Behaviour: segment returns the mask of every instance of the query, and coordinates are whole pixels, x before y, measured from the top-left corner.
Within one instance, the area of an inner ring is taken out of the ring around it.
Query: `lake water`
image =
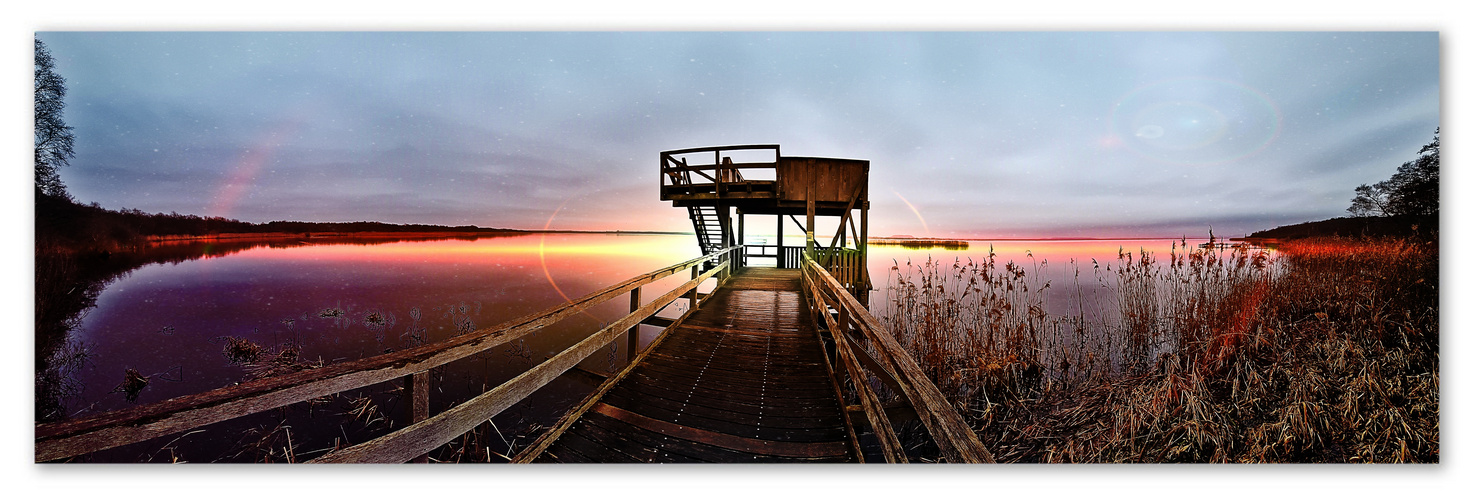
[[[692,235],[530,234],[517,236],[346,244],[258,245],[218,256],[144,265],[114,280],[97,297],[95,307],[85,310],[70,335],[90,356],[69,378],[77,389],[66,398],[65,411],[72,417],[113,410],[218,388],[247,380],[249,367],[224,355],[230,339],[245,339],[270,351],[297,345],[300,360],[332,364],[444,339],[555,306],[633,276],[698,256]],[[217,424],[174,442],[170,437],[95,455],[94,461],[259,460],[261,447],[281,446],[281,427],[291,428],[297,454],[365,440],[402,425],[397,392],[392,382],[335,398]],[[1087,285],[1095,260],[1102,265],[1117,261],[1120,251],[1170,253],[1171,240],[973,242],[964,250],[871,246],[870,272],[876,289],[872,308],[881,315],[885,309],[885,287],[893,275],[929,258],[943,263],[985,259],[993,251],[999,264],[1013,260],[1043,282],[1054,281],[1050,302],[1066,309],[1073,282],[1076,268]],[[599,307],[561,322],[521,342],[454,363],[435,373],[430,411],[437,412],[504,381],[626,313],[628,300],[617,298]],[[496,453],[507,453],[508,443],[551,423],[596,386],[597,379],[573,372],[496,419]],[[591,357],[580,366],[594,373],[610,373],[621,367],[628,354],[613,347]],[[688,274],[680,273],[644,289],[645,302],[678,285]],[[130,368],[150,381],[133,397],[121,387]],[[658,329],[641,326],[641,344],[652,340]],[[673,318],[685,310],[679,303],[660,315]]]

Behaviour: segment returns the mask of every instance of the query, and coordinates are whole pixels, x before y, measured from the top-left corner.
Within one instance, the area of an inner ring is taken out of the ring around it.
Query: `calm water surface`
[[[271,351],[298,345],[301,360],[332,364],[441,340],[548,308],[636,275],[698,256],[693,237],[686,235],[533,234],[504,237],[362,244],[259,246],[223,256],[143,266],[109,284],[71,334],[91,356],[73,376],[81,391],[67,400],[67,413],[75,417],[214,389],[247,380],[248,365],[231,362],[223,352],[228,338],[246,339]],[[174,443],[163,439],[97,455],[95,460],[124,461],[182,459],[194,461],[252,461],[252,439],[266,440],[284,425],[293,429],[298,456],[342,442],[356,443],[401,425],[396,384],[382,384],[329,401],[300,405],[216,425]],[[964,250],[871,246],[870,272],[876,289],[872,309],[884,312],[886,282],[929,258],[946,264],[984,259],[993,251],[999,264],[1014,261],[1044,281],[1053,281],[1061,305],[1078,268],[1088,283],[1095,258],[1102,265],[1116,261],[1120,252],[1170,252],[1171,240],[1078,241],[974,242]],[[499,384],[626,313],[628,303],[620,297],[518,342],[434,371],[433,413]],[[549,424],[596,385],[597,379],[572,373],[494,420],[505,439]],[[580,365],[588,371],[607,374],[621,367],[628,354],[613,347],[591,357]],[[131,401],[119,387],[128,368],[149,377],[149,384]],[[645,288],[645,301],[678,285],[682,273]],[[660,315],[673,318],[685,310],[679,302]],[[642,343],[647,343],[658,330],[643,326]],[[498,438],[498,453],[513,452]]]

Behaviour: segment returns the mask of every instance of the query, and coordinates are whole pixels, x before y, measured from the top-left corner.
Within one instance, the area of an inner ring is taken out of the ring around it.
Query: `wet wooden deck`
[[[534,462],[853,462],[843,414],[806,304],[799,270],[749,267],[734,276],[682,323],[672,326],[642,361],[584,411],[541,453],[529,459]]]

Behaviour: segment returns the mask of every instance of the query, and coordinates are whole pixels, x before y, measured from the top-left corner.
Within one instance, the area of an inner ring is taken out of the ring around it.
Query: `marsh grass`
[[[894,333],[957,406],[964,408],[979,436],[1003,462],[1439,462],[1438,251],[1435,242],[1316,240],[1283,243],[1275,252],[1177,246],[1167,258],[1121,251],[1116,262],[1093,263],[1093,280],[1072,261],[1075,278],[1065,304],[1049,304],[1038,272],[1047,262],[997,264],[994,253],[979,261],[893,266],[884,318]]]
[[[266,351],[266,348],[248,339],[230,336],[224,336],[214,340],[218,340],[223,342],[222,354],[232,363],[237,363],[241,364],[257,362]]]

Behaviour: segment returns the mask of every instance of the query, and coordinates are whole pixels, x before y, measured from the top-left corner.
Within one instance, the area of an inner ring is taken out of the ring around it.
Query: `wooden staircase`
[[[702,206],[689,206],[689,213],[700,249],[703,255],[708,255],[721,251],[725,246],[726,233],[722,227],[719,213],[714,207]]]

